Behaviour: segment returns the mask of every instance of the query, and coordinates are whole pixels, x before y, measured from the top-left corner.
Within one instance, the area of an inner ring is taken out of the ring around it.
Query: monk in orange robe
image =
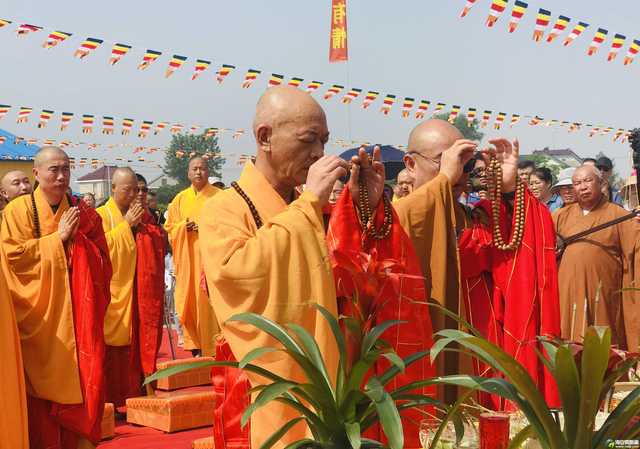
[[[620,291],[624,288],[640,287],[640,223],[632,219],[593,233],[567,246],[559,265],[560,305],[563,338],[575,341],[581,340],[586,328],[591,325],[609,326],[612,333],[612,344],[616,344],[620,349],[636,352],[640,351],[640,293],[630,290]],[[565,238],[627,214],[625,210],[608,200],[602,193],[602,176],[594,166],[584,165],[574,171],[572,181],[578,202],[554,212],[553,217],[557,234]]]
[[[105,350],[103,332],[104,314],[109,302],[108,286],[111,276],[111,267],[100,217],[82,203],[75,204],[66,194],[70,178],[70,166],[68,156],[58,147],[43,147],[34,159],[34,175],[40,186],[31,194],[16,198],[6,207],[0,233],[2,265],[15,313],[21,339],[23,360],[26,377],[30,449],[71,449],[96,445],[100,439],[104,399],[103,367]]]
[[[3,442],[8,448],[29,449],[27,410],[24,373],[20,343],[20,336],[16,325],[16,321],[12,303],[8,293],[8,288],[3,275],[0,271],[0,314],[2,321],[0,328],[0,356],[2,360],[0,367],[0,433]]]
[[[281,324],[296,323],[305,328],[316,340],[327,364],[328,371],[333,377],[337,364],[335,343],[327,324],[312,305],[317,302],[332,313],[337,314],[336,292],[329,259],[322,214],[336,180],[345,175],[349,167],[346,162],[334,156],[323,156],[328,133],[324,112],[313,98],[294,88],[284,86],[269,89],[258,103],[253,127],[258,149],[255,165],[247,162],[238,182],[208,202],[201,217],[202,249],[206,275],[214,307],[224,335],[234,356],[238,360],[255,348],[273,345],[273,340],[249,327],[225,321],[236,313],[249,311],[261,314]],[[444,203],[451,200],[450,186],[447,175],[443,175],[438,181],[414,193],[416,201],[400,207],[399,221],[416,230],[416,241],[432,238],[424,216],[445,208]],[[257,411],[251,421],[251,446],[256,447],[297,413],[277,402]],[[371,170],[366,153],[362,151],[352,170],[363,167],[371,204],[374,209],[382,195],[384,178],[377,170]],[[278,375],[300,381],[304,377],[295,364],[280,355],[269,354],[260,358],[257,363]],[[288,432],[277,447],[282,447],[306,434],[304,427],[300,425]],[[224,421],[221,426],[213,426],[216,445],[228,442],[227,427]],[[450,170],[461,172],[462,148],[458,148],[447,157],[458,167]],[[352,176],[351,193],[357,198],[357,178]],[[296,198],[295,187],[306,184],[305,192]],[[261,381],[249,375],[253,384]],[[435,213],[440,218],[444,212],[440,211]],[[227,416],[230,422],[236,416]],[[412,216],[411,204],[416,212]]]
[[[184,348],[191,351],[194,355],[213,356],[215,351],[215,336],[220,332],[208,294],[201,282],[202,266],[199,232],[200,213],[206,200],[217,194],[221,190],[208,183],[208,165],[206,160],[199,156],[191,159],[188,166],[188,177],[191,182],[191,186],[179,193],[168,207],[168,216],[164,227],[167,232],[172,249],[174,261],[176,280],[174,297],[177,311],[183,330]]]
[[[137,175],[129,168],[119,168],[114,171],[112,179],[112,195],[106,204],[95,211],[101,216],[114,274],[110,285],[111,301],[104,321],[104,337],[108,348],[105,369],[107,400],[119,407],[124,405],[126,398],[140,396],[143,377],[155,371],[155,360],[159,346],[164,295],[163,288],[163,268],[164,244],[162,235],[158,227],[152,224],[153,219],[145,210],[144,203],[138,198],[139,190]],[[147,222],[143,223],[146,212]]]

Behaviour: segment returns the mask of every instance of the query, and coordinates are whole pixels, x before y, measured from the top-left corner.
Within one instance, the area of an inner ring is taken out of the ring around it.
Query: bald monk
[[[198,156],[190,160],[188,166],[188,178],[192,185],[179,193],[168,206],[168,216],[164,227],[167,232],[172,249],[175,267],[176,282],[174,295],[177,312],[183,329],[184,349],[191,351],[194,356],[214,356],[214,338],[220,331],[207,293],[201,284],[202,265],[198,224],[201,210],[206,200],[217,194],[221,190],[209,184],[208,179],[209,174],[207,161]],[[209,210],[211,214],[216,210]]]
[[[585,237],[567,246],[560,262],[559,273],[562,337],[574,341],[579,341],[588,325],[610,326],[612,333],[612,344],[617,344],[619,348],[633,352],[640,350],[640,293],[633,291],[620,292],[621,288],[639,287],[640,271],[640,224],[635,220],[628,220]],[[590,165],[583,165],[574,172],[572,180],[577,202],[554,212],[553,217],[557,234],[565,238],[629,213],[610,201],[602,194],[602,178],[598,169]]]
[[[35,155],[33,173],[40,186],[31,194],[17,197],[6,208],[0,233],[2,266],[15,312],[22,345],[23,364],[26,376],[30,447],[36,449],[90,447],[97,444],[100,439],[104,399],[103,369],[104,353],[103,321],[109,298],[108,286],[111,276],[111,267],[100,217],[82,203],[75,204],[66,194],[70,178],[69,158],[59,147],[45,146]]]
[[[148,213],[145,222],[144,198],[139,198],[138,178],[131,168],[117,168],[112,175],[112,195],[105,205],[96,210],[101,217],[113,269],[113,275],[110,286],[111,300],[104,322],[104,336],[107,347],[105,374],[107,386],[107,401],[114,403],[116,407],[124,406],[126,398],[141,395],[142,376],[155,372],[155,360],[159,344],[164,293],[162,287],[164,249],[163,237],[158,227],[152,224],[153,219]]]
[[[8,448],[29,449],[28,430],[27,407],[24,373],[20,343],[20,336],[16,324],[15,314],[3,274],[0,271],[0,356],[2,360],[0,367],[0,433],[3,442]]]
[[[253,128],[258,150],[255,163],[247,163],[238,182],[208,202],[204,210],[216,210],[215,214],[202,213],[200,228],[202,235],[205,271],[216,314],[234,356],[239,360],[252,349],[275,344],[272,340],[249,327],[225,321],[233,315],[243,311],[259,313],[281,324],[294,323],[301,325],[315,338],[326,361],[328,372],[333,376],[337,363],[334,342],[326,323],[312,305],[317,302],[335,315],[337,311],[335,286],[328,258],[321,208],[327,203],[336,180],[346,175],[350,165],[337,157],[323,155],[328,132],[324,111],[312,97],[296,89],[284,86],[269,89],[258,102]],[[253,415],[251,425],[252,446],[257,447],[297,413],[280,404],[270,404]],[[357,175],[361,166],[369,194],[370,206],[377,205],[383,193],[384,176],[373,170],[363,149],[352,169],[350,190],[357,199]],[[295,364],[278,354],[261,357],[257,363],[276,374],[301,381],[303,376]],[[305,435],[305,429],[299,425],[287,433],[277,447],[283,447],[288,443]],[[425,186],[421,204],[414,206],[420,215],[431,209]],[[406,222],[418,226],[425,221],[423,217],[407,217]],[[306,184],[306,191],[296,198],[295,187]],[[402,213],[409,216],[409,202]],[[261,380],[254,377],[250,380],[255,384]],[[382,166],[377,159],[373,168]],[[460,159],[458,153],[449,159]]]
[[[407,169],[402,169],[399,173],[396,180],[396,184],[394,188],[394,201],[395,201],[408,195],[413,191],[413,179]]]
[[[32,193],[32,186],[28,176],[22,171],[16,169],[5,174],[0,181],[0,195],[5,198],[7,203],[19,196]]]

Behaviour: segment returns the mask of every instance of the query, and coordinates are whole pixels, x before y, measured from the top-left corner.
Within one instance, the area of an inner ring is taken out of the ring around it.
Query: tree
[[[184,189],[185,186],[175,185],[163,185],[155,190],[157,197],[158,204],[160,209],[165,209],[166,207],[180,191]]]
[[[168,150],[165,156],[165,160],[164,173],[178,181],[178,188],[184,188],[190,184],[187,175],[189,161],[192,157],[199,156],[204,157],[207,161],[209,169],[209,175],[215,177],[221,178],[221,170],[225,160],[221,155],[217,137],[207,137],[203,134],[199,135],[182,134],[178,134],[173,136]]]
[[[475,118],[469,127],[467,116],[464,114],[459,114],[456,118],[453,124],[463,135],[465,139],[476,141],[481,141],[485,134],[478,130],[479,126],[479,121]],[[449,117],[449,113],[440,113],[442,114],[437,114],[433,117],[435,118],[447,121]]]

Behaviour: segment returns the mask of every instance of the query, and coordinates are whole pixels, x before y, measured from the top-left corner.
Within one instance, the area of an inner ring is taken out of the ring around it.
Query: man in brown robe
[[[620,291],[624,288],[640,286],[640,224],[635,220],[628,220],[589,235],[566,247],[559,266],[559,279],[562,333],[562,338],[579,341],[588,325],[610,326],[612,333],[612,343],[630,351],[640,351],[640,293],[636,291]],[[578,202],[558,210],[553,215],[556,231],[559,236],[564,238],[627,214],[625,210],[613,203],[609,202],[602,192],[602,176],[594,166],[584,165],[576,170],[572,179]]]

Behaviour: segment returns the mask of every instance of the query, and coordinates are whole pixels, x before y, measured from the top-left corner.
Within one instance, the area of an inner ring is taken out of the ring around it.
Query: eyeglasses
[[[440,169],[441,161],[441,155],[436,158],[431,158],[421,153],[417,152],[407,152],[407,154],[413,154],[417,155],[433,164],[436,168],[438,170]]]

